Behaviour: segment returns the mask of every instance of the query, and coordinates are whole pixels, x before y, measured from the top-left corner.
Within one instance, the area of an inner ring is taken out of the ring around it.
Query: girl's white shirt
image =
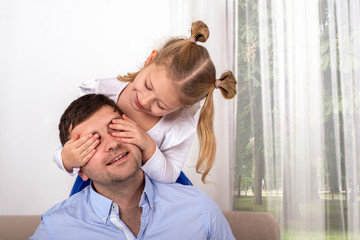
[[[151,178],[154,180],[166,183],[174,183],[177,179],[185,162],[194,138],[199,115],[200,103],[198,103],[189,108],[185,108],[170,114],[164,116],[147,132],[152,138],[156,145],[156,150],[152,157],[142,166],[143,171]],[[128,82],[122,82],[115,78],[108,78],[104,79],[93,79],[80,85],[80,94],[81,96],[94,93],[99,94],[103,94],[107,96],[115,102],[117,102],[120,94],[128,84]],[[60,169],[66,171],[63,165],[61,154],[62,146],[60,145],[55,151],[53,157],[54,162],[58,165]],[[79,168],[74,168],[71,175],[75,175],[79,170]]]

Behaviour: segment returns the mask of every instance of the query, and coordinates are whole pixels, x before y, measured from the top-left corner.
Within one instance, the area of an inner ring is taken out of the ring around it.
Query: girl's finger
[[[124,122],[125,121],[121,118],[116,118],[112,119],[111,123],[114,123],[115,124]]]
[[[71,138],[69,139],[68,143],[70,144],[74,142],[79,139],[80,136],[77,134],[76,134]]]
[[[129,121],[134,124],[137,125],[136,122],[135,122],[124,114],[122,116],[123,119]]]
[[[120,140],[124,143],[137,145],[138,143],[139,142],[135,140],[137,139],[131,138],[124,138]]]
[[[137,135],[132,132],[122,132],[114,131],[110,133],[113,135],[111,136],[122,138],[135,138],[136,136]]]
[[[73,146],[77,149],[80,147],[87,141],[93,137],[93,134],[87,134],[75,141],[74,141],[73,145],[74,144]]]
[[[94,155],[96,153],[96,149],[92,149],[90,153],[85,156],[83,160],[83,166],[85,166]]]
[[[95,141],[88,141],[83,145],[81,151],[82,149],[81,156],[83,156],[83,157],[89,154],[92,150],[96,148],[96,147],[100,142],[100,140],[98,139],[90,139]]]
[[[129,119],[114,118],[116,119],[112,119],[111,123],[116,124],[127,124],[131,123],[132,124],[136,124],[136,123],[132,121],[132,120],[128,118]]]
[[[78,144],[77,149],[82,152],[93,144],[95,140],[96,141],[99,137],[100,136],[96,133],[97,134],[92,135],[94,134],[89,134],[80,139],[79,140]]]
[[[109,128],[113,130],[122,131],[134,131],[135,128],[136,130],[136,126],[135,126],[131,124],[109,124]]]

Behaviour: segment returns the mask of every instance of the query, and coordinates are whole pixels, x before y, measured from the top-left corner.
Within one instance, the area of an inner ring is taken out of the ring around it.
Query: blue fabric
[[[188,185],[193,186],[192,182],[191,182],[183,172],[184,171],[181,171],[179,176],[177,180],[176,179],[176,183],[177,183],[184,185]]]
[[[83,182],[82,178],[78,175],[76,179],[72,189],[70,195],[71,196],[76,193],[80,191],[86,187],[90,184],[90,180],[84,181]],[[183,172],[181,170],[181,172],[176,182],[181,184],[184,185],[193,185],[191,182]]]
[[[128,239],[144,239],[148,240],[169,239],[204,239],[217,240],[222,239],[231,240],[235,239],[232,233],[229,225],[221,210],[211,198],[198,189],[192,186],[186,186],[179,184],[167,184],[153,181],[145,175],[145,186],[138,205],[142,208],[141,225],[137,238],[120,219],[118,205],[107,198],[97,193],[90,185],[77,194],[56,205],[42,215],[42,221],[33,235],[29,240],[44,239],[100,239],[104,240],[117,239],[123,240]]]
[[[71,196],[78,192],[79,192],[83,189],[89,185],[91,180],[90,179],[86,181],[83,181],[81,177],[78,174],[77,177],[72,188],[70,195]]]

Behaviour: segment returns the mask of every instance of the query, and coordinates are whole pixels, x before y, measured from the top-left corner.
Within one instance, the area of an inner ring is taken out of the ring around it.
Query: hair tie
[[[215,88],[219,88],[221,82],[218,78],[215,82]]]
[[[191,42],[196,43],[196,41],[195,37],[191,36],[188,40]]]

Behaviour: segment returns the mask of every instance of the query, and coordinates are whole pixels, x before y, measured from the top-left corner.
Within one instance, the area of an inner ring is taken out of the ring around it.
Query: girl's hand
[[[139,147],[142,152],[143,164],[145,164],[147,160],[149,160],[154,153],[156,149],[156,145],[152,138],[142,129],[133,121],[124,114],[123,113],[122,119],[118,118],[117,119],[113,119],[111,124],[109,124],[109,128],[115,131],[111,131],[112,136],[121,138],[122,142],[127,143],[133,144]]]
[[[84,166],[92,157],[96,153],[96,148],[100,141],[98,134],[89,134],[84,136],[80,138],[77,133],[74,137],[65,143],[61,153],[62,158],[64,167],[70,174],[73,170],[73,168],[80,167]]]

